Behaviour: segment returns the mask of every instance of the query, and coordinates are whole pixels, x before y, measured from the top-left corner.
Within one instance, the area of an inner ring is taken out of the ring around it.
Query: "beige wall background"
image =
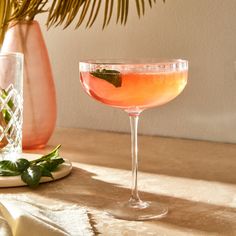
[[[236,0],[166,0],[165,5],[159,0],[152,10],[146,8],[146,15],[140,19],[136,16],[136,10],[132,5],[128,21],[125,27],[113,23],[107,28],[102,31],[102,13],[100,18],[91,29],[86,29],[84,25],[75,31],[73,26],[63,31],[60,27],[47,31],[44,25],[46,17],[42,15],[39,19],[48,49],[51,60],[57,92],[58,110],[57,126],[90,128],[94,129],[127,132],[129,131],[129,121],[127,116],[123,111],[105,106],[93,100],[83,92],[79,82],[79,69],[78,64],[80,60],[91,58],[143,58],[147,57],[168,58],[183,58],[189,60],[189,80],[185,91],[175,100],[163,106],[144,111],[141,117],[139,131],[144,134],[169,136],[229,142],[236,142]]]

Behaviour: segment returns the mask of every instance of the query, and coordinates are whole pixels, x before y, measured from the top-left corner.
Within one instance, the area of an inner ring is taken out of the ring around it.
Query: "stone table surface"
[[[143,200],[154,200],[168,205],[169,211],[168,215],[160,220],[146,221],[129,221],[114,219],[105,213],[109,204],[121,200],[129,199],[130,194],[131,176],[130,138],[129,134],[80,129],[57,128],[45,149],[27,151],[33,153],[46,153],[58,144],[62,144],[60,153],[62,157],[70,160],[73,164],[72,174],[58,181],[42,184],[35,191],[26,187],[14,188],[0,188],[0,194],[22,195],[43,200],[49,203],[55,200],[65,202],[69,204],[78,204],[87,208],[90,216],[95,235],[124,235],[128,236],[163,235],[171,236],[186,235],[236,235],[236,144],[231,144],[171,138],[139,135],[139,185],[140,195]]]

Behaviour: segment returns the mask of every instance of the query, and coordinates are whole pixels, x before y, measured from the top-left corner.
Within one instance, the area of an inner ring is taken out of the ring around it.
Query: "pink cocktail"
[[[109,213],[118,218],[130,220],[145,220],[164,217],[167,213],[167,208],[160,203],[152,202],[145,202],[141,200],[138,194],[137,178],[138,168],[138,154],[137,135],[138,119],[141,112],[148,108],[162,105],[170,101],[180,94],[187,84],[188,62],[184,60],[156,61],[151,60],[147,62],[143,61],[138,62],[122,61],[109,62],[95,61],[80,62],[80,80],[85,91],[93,98],[107,105],[125,110],[128,114],[130,118],[131,129],[132,159],[132,195],[128,202],[121,202],[112,206]]]

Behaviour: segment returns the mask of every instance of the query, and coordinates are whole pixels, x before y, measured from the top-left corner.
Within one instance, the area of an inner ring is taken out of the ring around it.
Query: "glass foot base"
[[[108,211],[109,214],[118,219],[121,219],[133,221],[142,221],[162,218],[167,215],[168,211],[168,209],[165,205],[155,202],[145,202],[141,201],[134,203],[131,201],[125,202],[119,202],[115,204],[111,205],[111,207]]]

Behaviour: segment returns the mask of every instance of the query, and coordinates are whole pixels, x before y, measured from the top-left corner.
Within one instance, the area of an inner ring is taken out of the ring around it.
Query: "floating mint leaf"
[[[97,69],[96,71],[89,73],[95,77],[105,80],[110,83],[114,85],[116,87],[121,87],[122,81],[121,77],[121,73],[119,71],[113,70],[109,70],[103,69],[101,70]]]

